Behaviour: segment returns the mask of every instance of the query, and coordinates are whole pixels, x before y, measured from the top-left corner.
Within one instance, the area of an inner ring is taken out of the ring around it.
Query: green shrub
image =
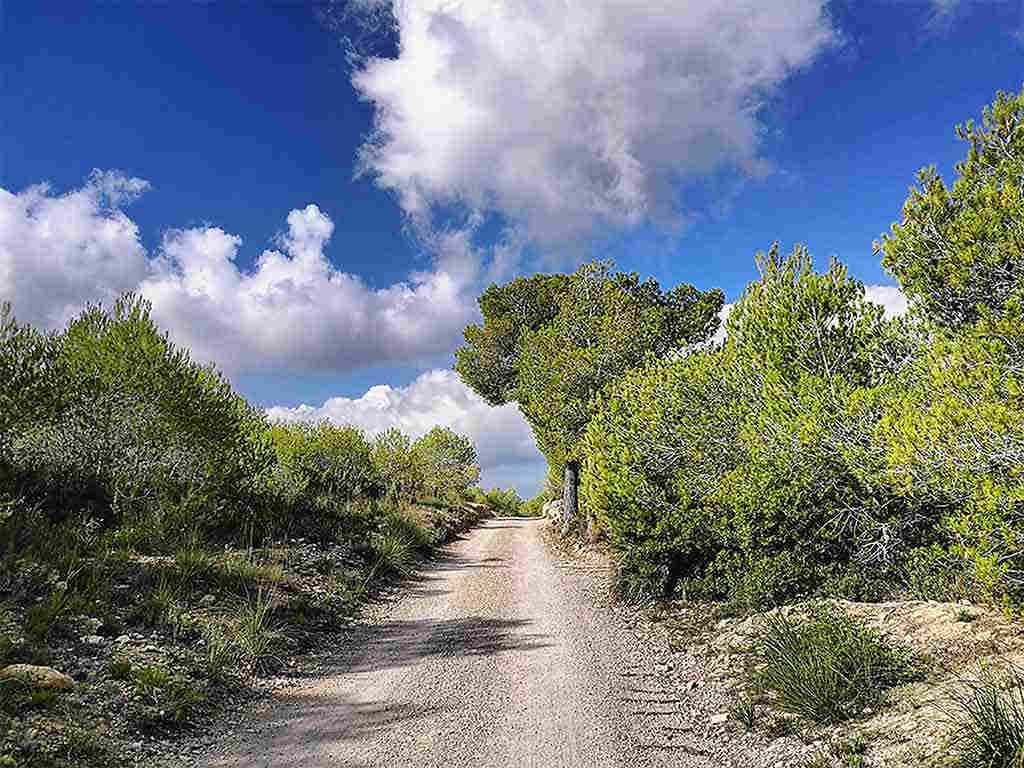
[[[783,259],[775,247],[757,260],[762,278],[749,286],[728,317],[728,339],[723,348],[689,350],[626,376],[602,401],[584,441],[583,501],[622,557],[624,564],[662,590],[672,591],[682,578],[685,588],[716,596],[732,595],[756,605],[774,602],[819,586],[856,558],[892,562],[921,536],[908,522],[918,518],[884,481],[884,463],[870,441],[881,411],[874,392],[890,383],[889,359],[911,345],[901,325],[883,320],[880,308],[864,300],[864,288],[834,261],[826,272],[814,273],[808,253],[800,247]]]
[[[486,504],[495,516],[520,516],[527,517],[539,515],[542,502],[530,508],[526,507],[527,503],[522,500],[514,488],[503,490],[499,488],[493,488],[485,491],[477,489],[474,499],[475,502]]]
[[[700,578],[721,547],[713,522],[721,512],[714,495],[721,479],[738,461],[737,431],[740,413],[734,389],[724,377],[728,362],[721,351],[700,351],[676,361],[666,361],[626,376],[598,411],[587,430],[584,444],[585,460],[582,475],[582,504],[622,556],[627,568],[664,591],[671,591],[680,578]]]
[[[875,438],[884,453],[891,482],[901,495],[920,507],[933,509],[942,539],[938,554],[947,553],[946,573],[962,574],[960,590],[973,599],[1015,603],[1024,598],[1024,567],[1019,559],[1024,546],[1024,354],[1024,286],[1016,299],[1008,302],[999,318],[985,314],[976,324],[957,331],[937,334],[927,354],[903,375],[899,392],[888,404]]]
[[[919,187],[912,190],[903,208],[902,219],[876,247],[884,251],[883,265],[898,278],[904,291],[933,323],[950,329],[972,324],[987,313],[1000,313],[1008,299],[1024,281],[1024,232],[1019,226],[1024,214],[1024,101],[1024,89],[1018,94],[997,93],[994,103],[984,109],[980,127],[971,121],[956,129],[957,135],[969,145],[967,157],[956,166],[957,179],[948,190],[933,166],[918,173]]]
[[[458,505],[464,500],[470,487],[478,483],[480,472],[476,450],[471,440],[445,427],[436,427],[415,442],[411,448],[422,470],[423,488],[431,499]]]
[[[418,455],[413,449],[412,441],[396,429],[391,428],[379,434],[372,443],[371,460],[379,478],[384,496],[391,502],[407,501],[415,499],[421,492],[424,486],[424,468]]]
[[[859,715],[864,708],[876,704],[882,692],[891,686],[920,677],[919,667],[910,651],[890,645],[876,632],[835,609],[821,607],[805,620],[794,620],[778,614],[766,616],[762,627],[754,639],[754,663],[747,682],[753,687],[771,694],[774,705],[779,709],[820,724],[836,723]]]

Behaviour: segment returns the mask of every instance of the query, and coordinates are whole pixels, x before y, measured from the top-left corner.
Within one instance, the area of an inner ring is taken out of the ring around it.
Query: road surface
[[[543,544],[539,520],[499,519],[486,521],[445,550],[441,558],[428,566],[378,618],[346,635],[326,676],[305,681],[281,695],[268,711],[256,716],[255,727],[216,747],[206,759],[209,768],[265,767],[424,768],[607,768],[671,765],[722,765],[665,743],[673,737],[673,693],[642,667],[644,647],[600,602],[600,575],[590,566],[556,557]]]

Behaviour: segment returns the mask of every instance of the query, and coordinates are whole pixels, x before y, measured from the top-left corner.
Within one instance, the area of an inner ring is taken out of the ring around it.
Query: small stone
[[[120,644],[121,643],[126,643],[130,642],[131,638],[128,634],[122,634],[116,638],[115,642]]]
[[[103,645],[105,643],[105,639],[102,636],[93,634],[94,635],[90,635],[84,636],[80,638],[82,643],[86,645],[95,646]]]
[[[729,717],[728,713],[718,713],[710,716],[710,723],[713,725],[720,725],[725,723],[728,721]]]

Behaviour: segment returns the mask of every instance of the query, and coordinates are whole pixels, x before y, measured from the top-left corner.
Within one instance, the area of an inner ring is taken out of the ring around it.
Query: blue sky
[[[473,297],[488,281],[539,268],[567,270],[586,257],[601,256],[662,281],[720,287],[733,299],[753,275],[753,253],[774,241],[807,243],[820,260],[835,253],[867,284],[889,284],[870,243],[895,220],[918,167],[934,163],[947,178],[964,151],[952,126],[978,114],[998,89],[1017,90],[1024,81],[1023,11],[1020,2],[703,2],[596,0],[590,4],[510,1],[489,17],[478,3],[407,2],[391,18],[385,0],[333,5],[296,3],[40,3],[6,0],[2,7],[0,116],[0,296],[33,323],[56,325],[83,303],[140,288],[175,338],[223,364],[243,394],[283,415],[320,416],[417,431],[438,420],[472,433],[480,446],[486,480],[533,491],[543,471],[524,425],[511,410],[491,411],[465,392],[448,369],[463,324],[474,319]],[[378,59],[346,56],[346,38]],[[391,23],[383,32],[364,23],[371,12]]]

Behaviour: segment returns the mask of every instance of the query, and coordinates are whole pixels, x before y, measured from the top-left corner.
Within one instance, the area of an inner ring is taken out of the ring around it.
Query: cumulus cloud
[[[63,195],[54,195],[47,184],[31,186],[16,195],[0,187],[0,298],[13,304],[20,320],[48,328],[61,326],[87,302],[111,301],[122,292],[134,288],[149,273],[149,262],[136,225],[119,207],[148,189],[148,182],[114,171],[93,171],[84,185]]]
[[[334,397],[317,406],[301,405],[293,408],[271,407],[266,412],[274,419],[318,421],[325,419],[337,424],[354,424],[373,436],[393,426],[414,437],[424,434],[436,425],[446,426],[474,440],[482,469],[482,483],[486,486],[500,485],[517,487],[522,493],[531,495],[536,492],[546,464],[536,447],[531,430],[516,407],[511,404],[498,407],[491,406],[464,385],[455,373],[449,370],[432,370],[421,375],[406,387],[374,386],[358,398]]]
[[[653,0],[640,9],[630,0],[505,0],[498,2],[431,0],[394,0],[392,11],[400,42],[397,58],[368,57],[352,76],[357,91],[376,107],[376,131],[362,150],[362,166],[384,188],[394,191],[410,220],[428,228],[434,210],[454,204],[473,213],[494,212],[503,215],[515,237],[549,247],[649,222],[669,230],[681,228],[694,214],[680,197],[681,186],[722,171],[757,177],[771,168],[761,153],[760,109],[791,73],[807,66],[837,39],[821,0],[788,0],[779,4],[752,0]]]
[[[908,302],[906,297],[898,286],[875,284],[865,286],[866,299],[882,306],[887,317],[895,317],[905,314],[908,308]]]
[[[461,276],[439,271],[414,273],[406,281],[376,290],[357,276],[337,269],[329,261],[323,251],[333,232],[333,222],[313,204],[288,214],[288,231],[279,238],[278,249],[263,250],[252,271],[245,272],[237,263],[241,239],[214,226],[170,231],[164,236],[154,274],[140,285],[141,292],[154,303],[156,317],[175,331],[175,337],[203,357],[216,360],[231,370],[266,368],[337,370],[374,363],[426,360],[449,354],[474,311]]]
[[[377,289],[331,264],[324,251],[335,226],[315,204],[289,212],[286,231],[277,238],[276,247],[264,250],[249,271],[240,266],[241,238],[214,226],[169,230],[154,255],[147,252],[140,239],[139,228],[122,209],[150,186],[148,182],[113,171],[95,171],[82,187],[57,196],[44,183],[15,194],[0,188],[0,300],[10,301],[19,320],[48,328],[60,327],[89,302],[111,302],[125,291],[137,291],[153,302],[155,317],[177,342],[190,347],[198,359],[211,360],[233,372],[260,370],[346,370],[372,363],[434,361],[451,353],[465,324],[474,317],[471,282],[475,270],[453,258],[431,270],[411,273],[405,281]]]

